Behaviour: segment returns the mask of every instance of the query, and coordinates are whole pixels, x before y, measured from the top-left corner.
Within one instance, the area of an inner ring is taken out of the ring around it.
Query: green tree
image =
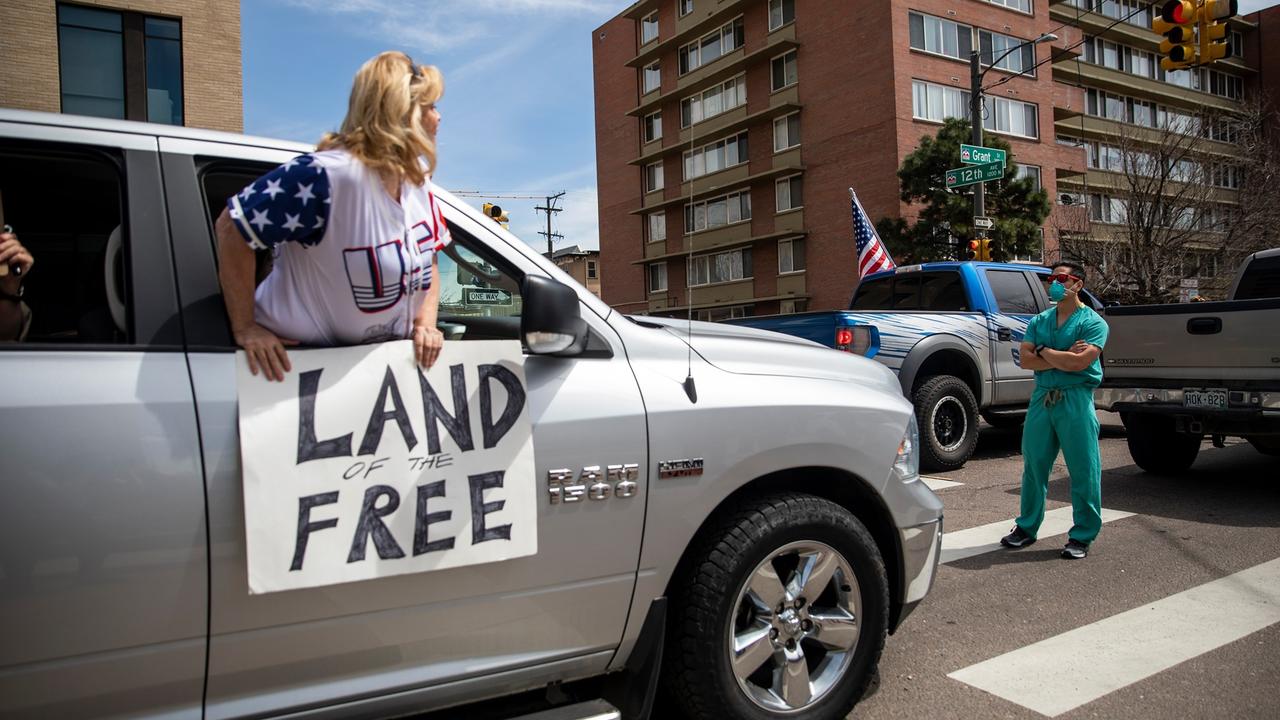
[[[902,201],[922,205],[914,224],[900,218],[884,218],[875,224],[878,232],[899,264],[955,259],[960,258],[960,248],[973,238],[973,185],[949,191],[945,185],[945,171],[960,166],[960,144],[970,142],[970,126],[966,120],[947,119],[935,137],[922,137],[919,147],[905,158],[898,172]],[[986,183],[985,212],[995,223],[988,232],[995,260],[1004,261],[1016,255],[1035,253],[1042,241],[1040,229],[1050,210],[1047,192],[1035,189],[1030,179],[1015,180],[1014,156],[1008,143],[995,135],[985,135],[982,146],[1005,150],[1009,159],[1003,179]]]

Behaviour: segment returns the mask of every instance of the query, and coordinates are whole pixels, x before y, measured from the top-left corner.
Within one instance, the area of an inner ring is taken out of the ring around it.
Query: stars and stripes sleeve
[[[228,212],[237,229],[251,247],[257,250],[270,249],[283,242],[294,241],[313,246],[322,240],[330,208],[330,183],[324,168],[310,155],[302,155],[276,168],[247,186],[241,192],[227,199]]]

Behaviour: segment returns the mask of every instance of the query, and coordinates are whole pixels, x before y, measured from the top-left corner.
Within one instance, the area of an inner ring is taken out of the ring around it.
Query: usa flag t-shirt
[[[354,345],[409,337],[413,318],[430,287],[433,256],[452,240],[429,180],[422,187],[403,182],[399,204],[386,192],[377,174],[343,149],[304,154],[276,168],[228,199],[229,216],[248,244],[256,250],[271,250],[275,256],[274,268],[255,292],[255,320],[281,337],[319,346]]]

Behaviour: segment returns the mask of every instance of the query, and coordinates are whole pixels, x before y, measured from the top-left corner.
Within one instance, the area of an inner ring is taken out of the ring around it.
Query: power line
[[[545,206],[537,206],[533,209],[546,213],[546,232],[540,231],[538,234],[545,236],[547,241],[547,258],[551,260],[553,253],[553,240],[557,238],[563,239],[563,235],[553,232],[552,227],[552,219],[554,214],[562,211],[563,209],[556,206],[556,202],[566,194],[565,190],[556,194],[545,196]]]

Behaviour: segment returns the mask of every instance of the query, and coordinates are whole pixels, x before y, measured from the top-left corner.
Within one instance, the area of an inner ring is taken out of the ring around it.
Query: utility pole
[[[983,119],[982,114],[982,90],[981,81],[983,73],[980,68],[980,55],[978,50],[974,49],[970,54],[970,103],[971,143],[976,146],[982,146]],[[973,207],[973,213],[975,217],[985,216],[984,207],[985,194],[984,189],[985,183],[978,183],[974,186]],[[978,235],[979,231],[976,227],[973,235]]]
[[[558,238],[563,238],[562,234],[552,232],[552,220],[553,214],[561,212],[562,208],[556,207],[555,203],[567,193],[564,190],[554,195],[546,196],[545,200],[546,202],[545,206],[537,206],[534,210],[546,212],[546,224],[547,228],[545,232],[539,232],[540,235],[545,235],[547,242],[547,250],[546,257],[551,260],[553,252],[553,239]]]

